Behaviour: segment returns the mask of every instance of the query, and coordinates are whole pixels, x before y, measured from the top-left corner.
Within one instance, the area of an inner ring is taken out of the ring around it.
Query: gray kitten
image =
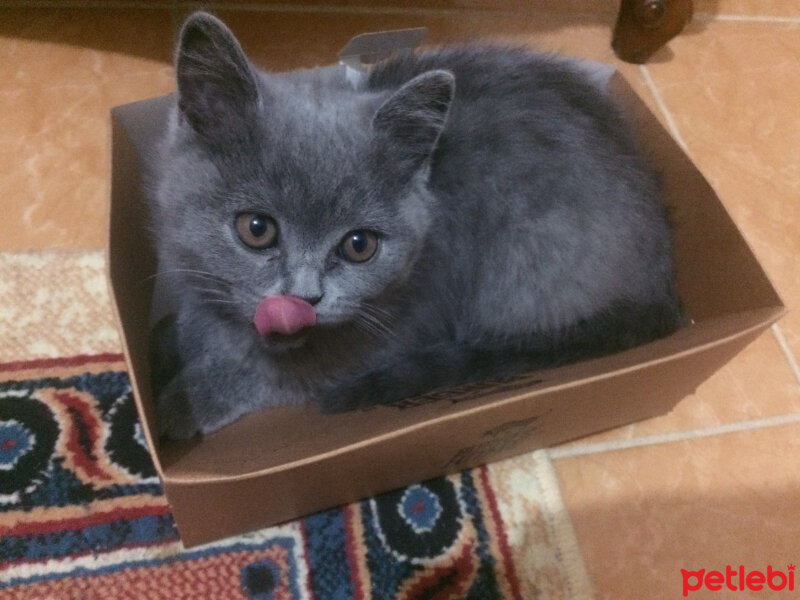
[[[254,70],[231,32],[213,16],[197,12],[184,24],[177,53],[177,100],[163,146],[153,222],[161,270],[177,310],[172,352],[161,348],[155,365],[161,388],[157,400],[161,433],[176,439],[213,431],[245,414],[271,406],[315,402],[324,410],[339,410],[400,399],[442,387],[487,378],[504,378],[524,371],[620,350],[670,333],[681,324],[681,312],[673,290],[670,236],[654,173],[639,154],[624,119],[579,63],[518,48],[464,47],[404,55],[379,64],[354,85],[346,78],[344,66],[278,74]],[[162,357],[173,352],[180,359],[178,367]]]

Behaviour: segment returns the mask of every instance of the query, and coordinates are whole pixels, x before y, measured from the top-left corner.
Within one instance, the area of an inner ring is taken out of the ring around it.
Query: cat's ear
[[[181,115],[198,134],[211,141],[219,141],[244,134],[252,127],[252,119],[257,113],[260,102],[260,95],[255,75],[240,45],[230,30],[218,19],[207,13],[197,12],[188,18],[182,29],[175,59],[178,91],[178,104]]]
[[[408,82],[383,103],[375,115],[373,121],[374,130],[386,134],[404,159],[410,160],[416,166],[420,166],[430,155],[434,149],[445,124],[455,88],[454,76],[448,71],[436,70],[421,74]]]

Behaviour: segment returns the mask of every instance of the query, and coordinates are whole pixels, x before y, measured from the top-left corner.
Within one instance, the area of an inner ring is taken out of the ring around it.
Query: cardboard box
[[[552,370],[529,374],[500,386],[474,385],[444,393],[345,414],[320,414],[314,407],[271,409],[243,419],[206,438],[181,443],[157,441],[148,360],[148,321],[156,262],[147,231],[147,204],[143,190],[143,179],[156,137],[163,131],[169,96],[114,108],[112,112],[112,177],[109,252],[110,278],[134,394],[154,460],[184,543],[189,546],[281,522],[327,507],[360,499],[386,490],[665,413],[785,313],[780,299],[711,187],[618,73],[609,68],[608,90],[618,98],[631,118],[644,148],[662,174],[674,225],[678,293],[693,324],[669,337],[624,352]]]

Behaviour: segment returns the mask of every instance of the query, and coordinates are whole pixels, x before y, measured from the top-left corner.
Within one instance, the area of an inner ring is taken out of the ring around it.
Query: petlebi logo
[[[727,597],[727,591],[795,591],[795,582],[794,578],[795,564],[787,564],[785,571],[768,564],[766,570],[747,570],[743,564],[737,568],[727,564],[724,572],[713,570],[700,569],[693,571],[681,568],[683,596],[687,597],[690,593],[701,590],[720,591]]]

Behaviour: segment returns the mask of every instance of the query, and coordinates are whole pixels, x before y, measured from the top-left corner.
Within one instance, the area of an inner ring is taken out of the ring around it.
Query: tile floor
[[[800,4],[795,0],[697,0],[694,24],[643,68],[617,62],[608,46],[616,3],[612,0],[582,2],[470,0],[402,3],[382,0],[366,10],[345,0],[322,5],[306,0],[291,8],[285,4],[212,2],[257,62],[279,69],[326,63],[351,35],[366,30],[426,25],[431,43],[497,36],[619,65],[714,186],[791,309],[800,309],[800,46]],[[727,564],[761,570],[800,561],[800,344],[800,310],[794,310],[667,415],[551,450],[566,503],[598,598],[676,598],[681,593],[681,569],[724,569]],[[98,248],[104,245],[108,174],[108,107],[171,90],[170,59],[175,30],[189,3],[138,2],[135,9],[112,7],[116,3],[66,2],[6,2],[0,9],[0,193],[0,250],[43,248]],[[778,597],[774,592],[751,592],[756,597]]]

